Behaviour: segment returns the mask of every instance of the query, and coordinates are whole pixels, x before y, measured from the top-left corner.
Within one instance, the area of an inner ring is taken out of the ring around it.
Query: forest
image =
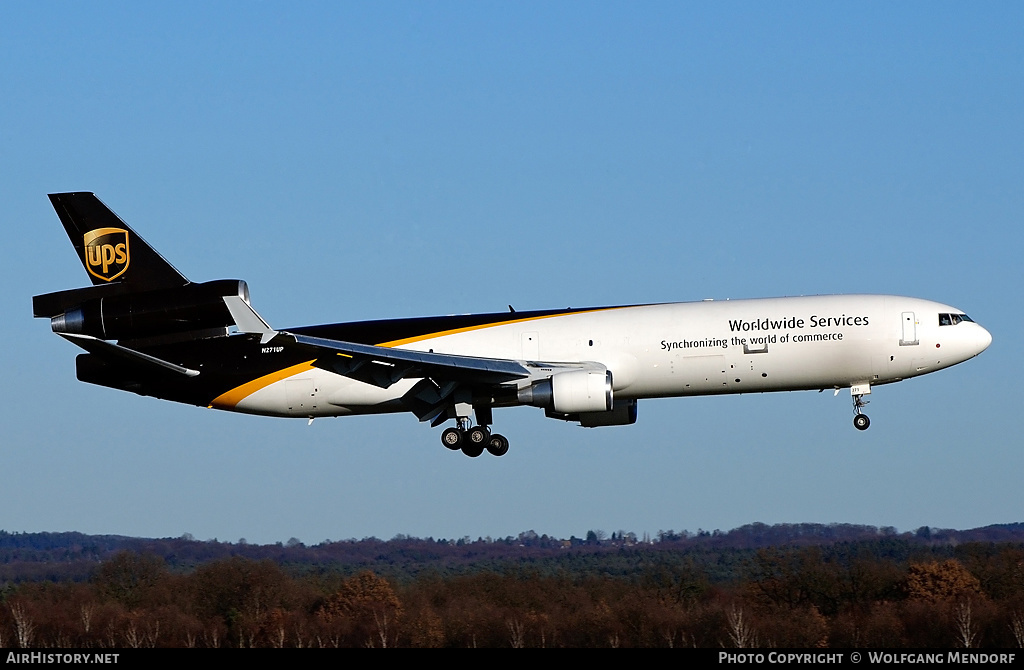
[[[365,538],[306,545],[295,539],[272,545],[196,540],[188,536],[160,540],[62,533],[0,533],[0,648],[268,647],[480,647],[991,648],[1024,646],[1024,524],[1009,524],[966,531],[923,529],[901,534],[890,528],[833,524],[751,524],[731,531],[661,532],[652,537],[590,530],[581,538],[559,539],[529,531],[505,538]]]

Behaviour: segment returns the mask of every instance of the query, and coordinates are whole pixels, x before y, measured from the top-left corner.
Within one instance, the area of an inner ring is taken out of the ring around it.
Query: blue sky
[[[3,280],[0,527],[9,531],[76,531],[262,542],[394,536],[504,536],[526,530],[565,536],[589,530],[729,529],[750,522],[832,522],[964,528],[1024,519],[1024,441],[1019,437],[1021,298],[1024,197],[1024,8],[1018,3],[335,3],[12,3],[5,4],[0,29],[0,216],[6,238]],[[547,419],[534,407],[497,411],[495,426],[513,442],[507,457],[470,459],[444,450],[435,431],[408,415],[314,421],[241,416],[172,404],[76,382],[73,348],[31,317],[30,296],[88,283],[45,194],[71,190],[93,190],[192,280],[246,278],[257,310],[275,326],[496,310],[849,292],[909,294],[957,305],[993,332],[993,346],[976,361],[873,392],[869,432],[852,429],[849,395],[802,393],[645,401],[635,426],[587,430]]]

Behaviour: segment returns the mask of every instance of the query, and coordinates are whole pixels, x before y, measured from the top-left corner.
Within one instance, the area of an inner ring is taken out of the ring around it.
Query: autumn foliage
[[[379,570],[333,564],[305,565],[236,556],[183,566],[152,554],[121,551],[95,566],[87,580],[36,579],[6,582],[0,592],[0,646],[16,648],[233,647],[761,647],[835,648],[850,647],[1011,647],[1024,645],[1024,545],[1017,543],[920,544],[894,540],[742,549],[697,547],[670,541],[613,545],[591,552],[597,544],[547,548],[548,558],[500,561],[494,558],[492,544],[459,548],[485,557],[479,564],[457,568],[433,560],[428,542],[407,538],[377,545]],[[394,572],[391,552],[417,556],[417,568]]]

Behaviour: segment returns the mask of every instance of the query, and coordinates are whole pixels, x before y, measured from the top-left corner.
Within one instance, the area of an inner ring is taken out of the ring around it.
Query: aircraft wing
[[[298,346],[317,356],[313,366],[384,388],[388,388],[400,379],[414,377],[431,378],[441,382],[480,385],[495,385],[532,376],[530,372],[523,364],[512,360],[484,358],[408,350],[354,343],[283,332],[279,332],[273,340],[290,339]]]
[[[421,379],[401,397],[403,402],[421,421],[433,420],[435,425],[449,418],[449,407],[460,388],[496,386],[537,376],[547,376],[554,367],[580,368],[587,364],[562,364],[538,363],[410,350],[356,343],[274,330],[241,298],[229,295],[224,300],[235,320],[240,332],[259,335],[261,344],[271,344],[301,349],[313,362],[314,367],[383,388],[389,388],[401,379]]]
[[[241,332],[261,335],[261,344],[279,342],[287,346],[305,349],[315,360],[313,366],[387,389],[402,378],[430,378],[441,384],[495,385],[532,376],[530,372],[522,363],[506,359],[495,359],[408,350],[355,343],[273,330],[241,297],[227,295],[223,299]]]

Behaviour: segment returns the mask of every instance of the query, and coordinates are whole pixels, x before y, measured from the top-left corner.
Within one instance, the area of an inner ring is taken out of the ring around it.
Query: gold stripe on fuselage
[[[210,402],[209,408],[231,409],[248,396],[276,382],[286,378],[312,369],[313,360],[291,366],[260,377],[227,391]]]
[[[276,382],[311,369],[315,359],[300,364],[294,365],[260,377],[227,391],[211,401],[209,408],[232,409],[246,397]],[[439,337],[513,324],[565,316],[627,308],[631,306],[618,306],[583,310],[505,320],[441,331],[380,343],[374,346],[391,348]]]
[[[506,325],[553,318],[628,308],[633,306],[615,306],[566,312],[499,321],[436,332],[380,343],[374,346],[387,347],[394,347],[449,335],[479,330]]]

